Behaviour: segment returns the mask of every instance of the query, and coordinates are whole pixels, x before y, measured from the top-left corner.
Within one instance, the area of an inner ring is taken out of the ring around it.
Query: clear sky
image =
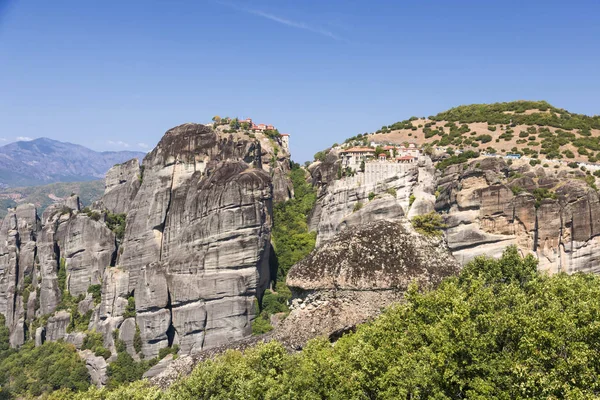
[[[147,150],[153,147],[167,129],[185,122],[208,122],[213,115],[251,117],[257,122],[272,123],[283,132],[291,133],[292,158],[300,162],[310,159],[315,152],[355,134],[373,130],[411,116],[428,116],[460,104],[517,100],[547,100],[555,106],[586,114],[600,114],[600,1],[478,1],[276,0],[265,1],[137,0],[0,0],[0,137],[5,143],[19,138],[45,137],[82,144],[97,150]]]

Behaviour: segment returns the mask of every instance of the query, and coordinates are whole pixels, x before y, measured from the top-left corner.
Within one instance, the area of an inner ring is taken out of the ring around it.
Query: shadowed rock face
[[[127,282],[127,291],[116,296],[123,299],[132,294],[135,298],[138,324],[143,342],[142,351],[145,357],[154,357],[161,348],[178,343],[183,353],[189,353],[250,335],[256,296],[261,296],[269,281],[268,257],[270,243],[272,188],[270,176],[262,169],[261,144],[244,137],[223,137],[203,125],[186,124],[168,131],[156,148],[145,158],[143,180],[128,214],[126,232],[118,265],[125,273],[122,282]],[[112,313],[100,317],[100,324],[113,320],[117,325],[122,311],[113,308]],[[106,294],[119,292],[110,287],[112,280],[106,280]],[[111,309],[110,302],[104,309]]]
[[[182,353],[192,353],[248,336],[255,313],[255,299],[262,296],[270,281],[269,262],[273,191],[272,176],[285,175],[289,162],[284,153],[278,158],[274,157],[276,142],[260,137],[256,139],[242,133],[226,134],[198,124],[184,124],[168,131],[154,150],[144,160],[141,168],[136,159],[113,167],[107,175],[105,197],[92,206],[94,213],[83,213],[76,198],[48,207],[40,219],[32,205],[22,205],[10,211],[0,227],[0,313],[6,316],[13,346],[19,346],[27,337],[26,323],[44,315],[45,326],[28,333],[40,344],[45,340],[65,340],[80,346],[82,335],[75,332],[67,334],[70,317],[69,311],[55,312],[63,296],[62,287],[73,297],[86,297],[78,305],[80,314],[93,311],[89,327],[103,334],[106,347],[115,352],[114,329],[120,329],[118,338],[125,341],[127,349],[135,357],[155,357],[162,347],[178,344]],[[124,239],[119,243],[105,222],[103,210],[128,214]],[[101,284],[101,302],[95,305],[90,294],[86,294],[90,286]],[[143,343],[141,354],[136,354],[132,344],[138,330]],[[280,179],[282,197],[290,196],[285,181]],[[267,171],[262,168],[264,160],[272,162]],[[269,150],[262,149],[261,142],[269,142]],[[61,264],[65,266],[65,274],[61,275]]]

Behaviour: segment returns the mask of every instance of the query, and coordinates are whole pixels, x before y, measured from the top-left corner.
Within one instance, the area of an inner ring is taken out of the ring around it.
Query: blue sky
[[[600,114],[600,2],[596,1],[336,1],[297,0],[259,1],[108,0],[95,2],[78,0],[0,0],[0,138],[4,143],[21,138],[47,137],[82,144],[97,150],[150,150],[167,129],[185,122],[208,122],[213,115],[251,117],[258,122],[270,123],[291,134],[292,158],[300,162],[310,159],[316,151],[354,135],[413,116],[427,116],[461,104],[522,99],[543,100],[570,111],[588,114]]]

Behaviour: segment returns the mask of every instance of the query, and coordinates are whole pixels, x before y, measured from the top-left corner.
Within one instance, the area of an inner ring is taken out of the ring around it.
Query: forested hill
[[[362,134],[350,138],[345,142],[367,144],[371,142],[400,144],[407,142],[422,145],[428,144],[456,149],[483,151],[494,153],[517,153],[533,158],[596,163],[600,158],[600,116],[590,116],[574,113],[555,107],[544,101],[516,101],[512,102],[487,104],[476,104],[459,106],[429,117],[412,117],[406,120],[383,126],[375,132]]]

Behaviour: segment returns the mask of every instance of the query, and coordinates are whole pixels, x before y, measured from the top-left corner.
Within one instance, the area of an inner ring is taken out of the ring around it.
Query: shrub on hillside
[[[412,218],[411,222],[415,230],[420,233],[427,236],[438,236],[442,235],[442,229],[446,228],[441,215],[435,212],[431,212],[426,214],[416,216]]]

